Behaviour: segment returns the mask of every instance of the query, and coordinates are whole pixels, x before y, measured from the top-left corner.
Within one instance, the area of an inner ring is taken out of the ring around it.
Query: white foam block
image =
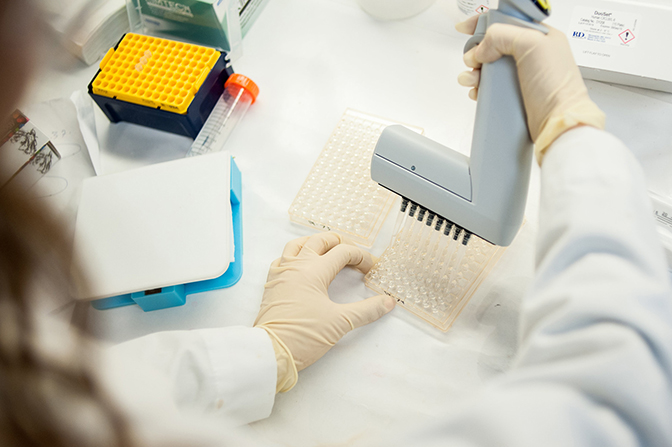
[[[203,156],[186,158],[108,175],[90,178],[84,181],[76,225],[74,249],[90,280],[90,291],[79,294],[81,299],[96,299],[219,277],[228,269],[232,245],[231,233],[232,223],[230,199],[230,156],[226,151]]]

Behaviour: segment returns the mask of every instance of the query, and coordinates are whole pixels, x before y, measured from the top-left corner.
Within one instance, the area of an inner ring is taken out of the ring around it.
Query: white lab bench
[[[289,222],[288,208],[343,112],[349,108],[424,128],[426,135],[468,155],[475,105],[467,96],[467,90],[457,85],[456,77],[464,69],[461,56],[466,37],[454,31],[455,1],[441,0],[416,18],[395,22],[378,22],[363,12],[353,0],[271,0],[244,40],[244,56],[233,64],[235,70],[250,77],[260,86],[260,96],[226,144],[243,175],[244,273],[239,283],[228,289],[188,296],[185,306],[146,313],[136,306],[88,312],[96,336],[113,344],[158,331],[252,324],[257,313],[269,264],[279,256],[286,242],[314,231]],[[442,333],[399,307],[380,321],[350,333],[317,363],[300,373],[298,385],[289,393],[278,395],[272,416],[251,426],[261,437],[295,446],[326,445],[366,445],[393,427],[411,426],[419,420],[436,418],[450,401],[468,395],[508,368],[516,354],[519,307],[533,275],[539,169],[534,165],[525,227],[447,333]],[[590,94],[607,113],[610,129],[628,144],[643,163],[652,189],[672,196],[672,176],[666,175],[672,166],[672,95],[589,82]],[[165,136],[159,148],[152,140],[156,133],[149,132],[142,142],[128,138],[128,150],[109,152],[101,140],[104,172],[182,156],[191,142],[184,137]],[[68,97],[73,90],[84,90],[97,69],[78,63],[64,68],[52,67],[40,76],[25,101],[42,101],[61,96]],[[358,272],[345,269],[329,288],[333,301],[350,302],[372,296]],[[389,218],[371,251],[380,256],[390,238],[393,218]],[[123,123],[113,129],[115,139],[135,134],[132,126]]]

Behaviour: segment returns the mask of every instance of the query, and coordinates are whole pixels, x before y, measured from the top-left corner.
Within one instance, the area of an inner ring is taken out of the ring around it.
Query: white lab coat
[[[518,355],[512,369],[485,386],[477,395],[460,402],[446,402],[446,413],[433,419],[441,421],[412,433],[395,435],[386,445],[517,446],[589,446],[672,445],[672,294],[665,262],[654,228],[642,173],[633,155],[612,135],[590,128],[579,128],[562,135],[553,145],[542,167],[542,192],[536,278],[523,306],[521,340]],[[118,345],[103,354],[100,370],[112,394],[146,445],[161,445],[168,440],[174,445],[235,445],[262,444],[230,427],[267,417],[273,407],[276,372],[274,353],[266,332],[253,328],[233,327],[229,328],[158,333]]]
[[[672,292],[662,250],[657,237],[642,172],[634,156],[614,137],[604,132],[585,127],[567,132],[554,143],[542,166],[540,216],[535,279],[522,307],[520,344],[516,359],[510,370],[490,383],[477,395],[466,401],[447,404],[446,415],[437,415],[440,421],[388,445],[449,446],[672,446]]]

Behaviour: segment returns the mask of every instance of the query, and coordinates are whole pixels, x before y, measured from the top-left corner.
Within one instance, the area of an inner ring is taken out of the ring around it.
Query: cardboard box
[[[575,58],[584,78],[668,92],[672,92],[672,59],[668,43],[668,29],[672,23],[672,2],[661,0],[650,0],[645,3],[637,0],[563,0],[559,7],[555,8],[547,22],[551,25],[566,32]]]
[[[264,7],[268,2],[268,0],[238,0],[239,6],[238,6],[241,28],[243,38],[247,33],[258,16]]]
[[[127,8],[131,32],[174,40],[186,41],[225,50],[233,60],[241,51],[242,38],[239,14],[239,0],[127,0]]]
[[[235,61],[242,53],[242,40],[269,0],[126,0],[131,32],[164,38],[182,40],[225,50],[231,60]]]

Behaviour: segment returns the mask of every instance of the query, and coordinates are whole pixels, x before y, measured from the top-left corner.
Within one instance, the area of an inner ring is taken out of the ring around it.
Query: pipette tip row
[[[415,202],[405,197],[402,197],[400,212],[404,213],[408,212],[409,217],[415,217],[419,222],[425,221],[426,226],[434,226],[435,231],[441,231],[444,221],[446,225],[443,228],[443,234],[448,237],[451,233],[451,230],[455,229],[452,236],[453,240],[457,241],[461,238],[461,243],[466,246],[469,242],[473,233],[457,225],[453,222],[437,214]],[[425,215],[428,218],[425,220]]]

